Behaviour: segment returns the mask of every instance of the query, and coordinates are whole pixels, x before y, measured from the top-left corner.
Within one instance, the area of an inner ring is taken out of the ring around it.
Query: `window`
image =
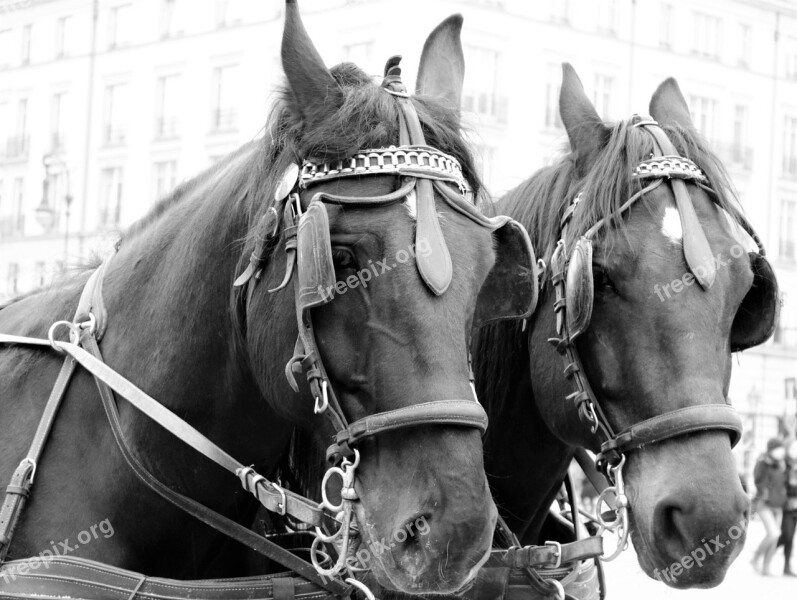
[[[752,52],[752,30],[750,25],[746,24],[740,24],[738,29],[737,64],[742,67],[746,68],[750,67]]]
[[[731,151],[731,158],[732,162],[743,165],[747,169],[752,168],[752,151],[748,144],[748,118],[749,110],[747,106],[738,104],[734,107],[733,136]]]
[[[787,79],[797,79],[797,38],[788,38],[785,44],[785,53],[786,57],[785,64],[786,72],[785,74]]]
[[[545,127],[549,129],[562,129],[563,127],[559,112],[559,99],[561,83],[561,66],[552,64],[548,66],[546,92]]]
[[[114,145],[123,144],[125,140],[125,131],[123,118],[125,114],[126,88],[126,84],[113,84],[105,87],[104,120],[103,140],[106,145]]]
[[[597,7],[598,12],[597,19],[597,30],[600,32],[616,35],[617,31],[617,0],[599,0]]]
[[[17,109],[14,134],[8,139],[7,156],[11,158],[26,156],[28,151],[28,99],[22,98],[17,101]]]
[[[32,25],[28,24],[23,27],[22,32],[21,59],[21,63],[25,65],[30,63],[31,53]]]
[[[131,5],[122,5],[120,6],[111,7],[109,14],[108,27],[108,47],[112,49],[122,46],[128,45],[132,40],[132,36],[131,17],[132,9]]]
[[[8,152],[11,140],[11,132],[10,127],[11,121],[9,104],[6,102],[0,104],[0,158],[4,158]]]
[[[240,0],[217,0],[216,5],[216,21],[217,27],[224,27],[241,21],[241,11]]]
[[[551,20],[556,23],[566,24],[570,23],[570,0],[550,0],[550,10]]]
[[[11,295],[15,295],[19,293],[19,267],[18,263],[13,262],[8,264],[6,287],[7,294]]]
[[[695,126],[703,135],[708,141],[714,141],[715,135],[715,127],[717,107],[717,101],[709,98],[697,96],[690,96],[690,110]]]
[[[65,135],[63,130],[64,122],[64,114],[65,92],[53,93],[51,104],[51,152],[63,150],[65,143]]]
[[[374,43],[371,41],[345,45],[343,49],[344,60],[350,62],[367,69],[370,64],[373,53]]]
[[[156,86],[156,107],[155,138],[172,138],[178,136],[179,120],[179,113],[180,109],[178,95],[179,75],[169,75],[158,78]]]
[[[594,99],[594,105],[596,110],[603,120],[608,120],[612,113],[612,103],[614,95],[615,78],[608,76],[599,74],[595,76]]]
[[[235,130],[237,125],[237,111],[235,101],[237,97],[237,66],[228,65],[215,68],[213,72],[213,81],[212,96],[213,106],[211,118],[211,129],[215,131],[228,131]]]
[[[779,253],[780,258],[792,261],[797,260],[797,200],[791,199],[784,199],[781,203],[781,208],[780,225],[781,223]]]
[[[156,162],[153,169],[154,189],[154,197],[157,199],[163,198],[175,188],[177,181],[177,162],[173,160],[167,161]]]
[[[177,6],[177,0],[162,0],[161,7],[161,13],[160,34],[162,38],[168,38],[176,34],[175,25],[175,18]]]
[[[783,170],[784,175],[797,176],[797,117],[791,116],[785,116],[784,123]]]
[[[68,54],[69,50],[71,22],[70,17],[63,17],[58,19],[56,26],[55,53],[56,58],[61,58]]]
[[[487,48],[471,46],[464,47],[465,61],[468,66],[462,97],[462,106],[464,110],[474,112],[480,115],[494,119],[500,122],[505,122],[507,117],[507,107],[506,98],[500,95],[501,85],[501,56],[499,52]]]
[[[100,192],[99,196],[100,204],[100,213],[99,217],[101,226],[117,226],[119,222],[123,189],[122,172],[121,167],[103,168],[100,174]]]
[[[660,8],[659,35],[659,43],[660,47],[670,49],[673,47],[674,17],[674,9],[672,5],[666,4],[662,4]]]
[[[694,41],[693,50],[695,54],[709,58],[720,59],[721,37],[721,22],[720,18],[700,13],[695,13],[694,18]]]
[[[12,47],[12,29],[7,29],[5,30],[0,30],[0,67],[10,66],[13,54]]]
[[[37,287],[43,287],[45,283],[46,277],[46,266],[44,261],[36,261],[35,266],[35,279]]]
[[[14,179],[12,199],[13,207],[13,230],[15,234],[20,235],[24,232],[25,211],[24,206],[24,201],[25,197],[24,192],[24,178],[18,177]]]

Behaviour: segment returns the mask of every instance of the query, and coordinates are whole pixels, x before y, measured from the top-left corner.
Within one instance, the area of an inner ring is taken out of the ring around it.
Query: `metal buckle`
[[[552,546],[554,549],[554,555],[556,558],[556,563],[550,568],[559,568],[562,563],[562,552],[561,543],[554,541],[549,540],[544,542],[544,546]]]
[[[279,485],[277,483],[271,482],[271,486],[279,492],[281,497],[281,501],[278,505],[278,509],[277,514],[284,516],[287,514],[287,499],[286,494],[283,488]]]
[[[32,485],[34,481],[34,477],[36,473],[37,468],[37,464],[35,460],[29,457],[25,457],[20,463],[19,467],[27,463],[31,465],[31,469],[29,477],[29,483]]]
[[[322,393],[321,397],[316,396],[315,399],[314,414],[321,414],[326,411],[329,405],[328,392],[328,384],[326,380],[322,379],[321,383],[321,387]]]

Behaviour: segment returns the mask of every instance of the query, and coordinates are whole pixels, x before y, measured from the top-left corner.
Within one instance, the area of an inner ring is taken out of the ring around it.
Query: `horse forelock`
[[[653,139],[629,119],[611,125],[609,140],[584,177],[577,177],[575,167],[575,156],[569,152],[549,166],[542,168],[499,201],[499,211],[511,215],[527,228],[538,255],[549,259],[560,237],[562,215],[578,193],[582,193],[581,201],[569,224],[567,245],[571,248],[576,238],[603,218],[610,217],[612,227],[624,231],[626,222],[617,212],[621,205],[644,186],[640,181],[631,177],[634,168],[654,152]],[[691,160],[703,171],[716,194],[716,203],[735,220],[741,212],[737,193],[724,167],[699,132],[674,125],[661,125],[680,155]]]

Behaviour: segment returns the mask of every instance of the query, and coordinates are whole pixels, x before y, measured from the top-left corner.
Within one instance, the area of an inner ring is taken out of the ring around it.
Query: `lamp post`
[[[65,230],[64,239],[63,266],[66,267],[68,255],[69,237],[69,221],[71,205],[73,200],[70,183],[69,172],[68,168],[63,159],[56,155],[52,154],[45,154],[43,158],[43,163],[45,170],[45,174],[42,185],[42,199],[40,205],[35,209],[36,218],[40,225],[47,231],[51,229],[55,222],[55,206],[50,206],[49,197],[49,193],[50,181],[53,174],[53,167],[58,167],[60,172],[64,174],[66,185],[66,192],[64,197],[65,205],[65,219],[64,226]]]

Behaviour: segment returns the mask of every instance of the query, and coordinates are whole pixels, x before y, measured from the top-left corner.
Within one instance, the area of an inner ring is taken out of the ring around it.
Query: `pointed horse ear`
[[[662,125],[677,125],[684,129],[695,129],[692,121],[687,103],[676,80],[671,77],[661,83],[653,94],[649,106],[649,114]]]
[[[608,141],[610,133],[587,96],[580,80],[572,66],[568,63],[562,63],[563,77],[560,91],[559,104],[561,118],[567,132],[571,147],[576,159],[576,170],[578,175],[582,177],[586,174],[600,151]]]
[[[319,54],[302,23],[296,0],[286,0],[285,20],[281,50],[282,65],[297,108],[305,120],[311,124],[319,122],[342,105],[343,93]]]
[[[434,29],[425,42],[419,65],[416,86],[416,94],[439,98],[449,103],[451,107],[458,110],[460,106],[464,77],[464,57],[460,38],[460,34],[464,18],[458,13],[447,18]]]

